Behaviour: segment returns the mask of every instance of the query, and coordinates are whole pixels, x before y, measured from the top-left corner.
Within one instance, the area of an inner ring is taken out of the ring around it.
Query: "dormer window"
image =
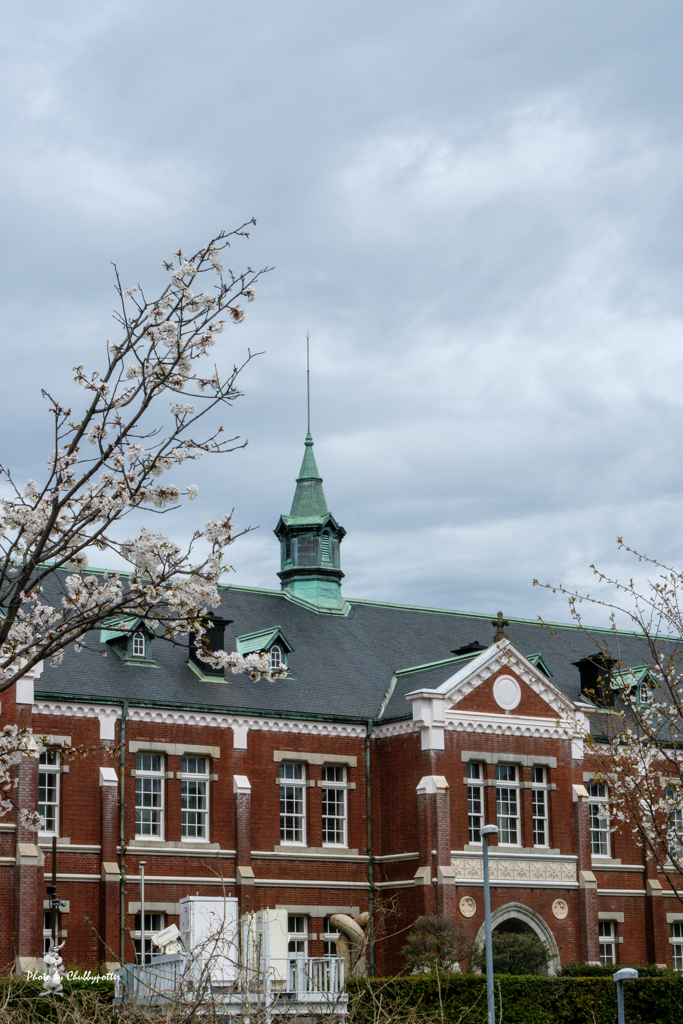
[[[331,541],[331,534],[326,530],[322,535],[321,552],[323,561],[331,562],[332,558]]]
[[[144,658],[146,654],[146,646],[144,634],[141,632],[137,632],[133,635],[132,642],[132,656],[135,658]]]
[[[271,647],[269,654],[270,654],[270,667],[272,671],[279,670],[283,664],[281,647],[276,644]]]
[[[651,702],[652,695],[649,683],[644,681],[639,684],[638,689],[638,700],[640,704],[647,704]]]

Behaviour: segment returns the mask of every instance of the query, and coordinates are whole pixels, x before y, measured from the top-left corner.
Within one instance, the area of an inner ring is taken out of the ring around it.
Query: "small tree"
[[[74,379],[85,395],[82,407],[74,411],[44,390],[52,420],[50,452],[43,480],[20,486],[5,465],[0,470],[0,693],[45,660],[59,663],[67,646],[82,649],[89,631],[111,617],[130,616],[150,621],[157,637],[174,643],[192,633],[199,656],[214,666],[248,673],[254,678],[275,675],[265,654],[212,653],[202,646],[209,610],[221,604],[217,585],[226,569],[225,551],[236,538],[229,513],[198,526],[184,547],[145,527],[127,538],[119,527],[138,512],[166,514],[177,508],[182,498],[196,499],[197,486],[180,487],[159,478],[180,465],[242,447],[235,438],[224,439],[223,426],[202,429],[205,416],[220,407],[229,407],[239,395],[237,376],[252,357],[249,351],[222,376],[210,355],[226,324],[239,324],[245,316],[239,301],[254,299],[254,284],[268,268],[235,272],[223,269],[224,252],[235,238],[247,238],[251,221],[232,232],[221,232],[189,257],[179,250],[164,265],[170,280],[154,298],[148,298],[141,287],[124,287],[116,270],[118,338],[107,345],[100,369],[73,368]],[[10,766],[37,749],[27,730],[0,732],[0,816],[11,806]],[[88,556],[91,551],[112,553],[130,566],[130,573],[88,573]]]
[[[546,970],[553,956],[547,945],[536,934],[528,932],[502,932],[494,930],[492,934],[493,973],[518,975],[537,974]],[[471,959],[473,969],[486,973],[486,962],[485,945],[474,946]]]
[[[591,756],[595,782],[603,784],[607,795],[609,823],[613,829],[617,822],[630,831],[636,842],[662,870],[662,877],[681,900],[683,888],[683,572],[630,549],[619,537],[618,546],[648,568],[652,577],[642,586],[632,578],[625,583],[590,566],[600,585],[612,591],[604,600],[559,586],[544,585],[567,596],[572,619],[596,648],[597,692],[584,694],[591,728],[585,743]],[[582,606],[586,604],[609,610],[611,627],[597,634],[583,622]],[[622,637],[628,633],[642,645],[636,664],[624,655]]]
[[[414,973],[427,973],[435,970],[450,971],[458,969],[459,962],[467,958],[467,945],[462,927],[449,918],[441,916],[422,916],[417,919],[407,938],[406,944],[401,951],[406,960],[408,968]]]

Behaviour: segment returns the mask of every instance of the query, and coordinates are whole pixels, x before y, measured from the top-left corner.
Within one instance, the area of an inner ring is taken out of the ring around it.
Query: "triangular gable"
[[[457,672],[430,693],[443,698],[446,712],[471,711],[499,714],[512,714],[535,717],[564,717],[575,712],[571,700],[554,685],[543,671],[515,649],[509,640],[503,640],[493,645],[468,662]]]
[[[154,625],[139,617],[131,616],[116,616],[103,622],[100,632],[100,643],[107,643],[112,640],[126,636],[138,630],[144,631],[152,638],[156,635]]]
[[[293,652],[293,647],[279,625],[236,637],[237,652],[242,655],[263,651],[267,651],[277,642],[289,653]]]

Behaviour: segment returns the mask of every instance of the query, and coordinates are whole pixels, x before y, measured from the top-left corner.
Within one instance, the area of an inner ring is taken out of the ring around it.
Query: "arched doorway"
[[[555,975],[560,967],[560,959],[558,946],[552,931],[543,918],[534,911],[520,903],[508,903],[493,911],[491,917],[492,930],[496,930],[504,932],[532,932],[538,935],[547,945],[552,955],[552,959],[548,966],[548,975]],[[485,935],[485,927],[482,923],[475,940],[477,944],[483,944]]]

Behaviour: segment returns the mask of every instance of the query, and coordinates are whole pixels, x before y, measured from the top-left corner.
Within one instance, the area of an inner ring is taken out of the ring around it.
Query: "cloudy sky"
[[[168,0],[35,0],[4,7],[0,163],[3,237],[0,312],[2,347],[1,460],[21,478],[41,475],[50,442],[41,385],[69,397],[72,364],[100,365],[105,342],[114,336],[112,260],[128,284],[163,285],[162,259],[255,215],[253,239],[231,251],[235,267],[272,265],[244,324],[225,332],[220,357],[227,366],[250,348],[265,352],[243,375],[244,396],[226,416],[226,427],[250,441],[247,449],[196,469],[201,498],[164,525],[177,537],[188,536],[195,521],[235,508],[235,522],[260,528],[234,548],[235,583],[277,587],[278,549],[271,530],[291,501],[305,430],[305,332],[311,333],[315,449],[331,509],[349,533],[342,548],[346,596],[564,619],[565,601],[532,587],[532,579],[591,587],[590,563],[627,575],[635,568],[616,552],[615,537],[682,566],[683,268],[682,5],[672,0],[422,0],[196,0],[191,4]]]

